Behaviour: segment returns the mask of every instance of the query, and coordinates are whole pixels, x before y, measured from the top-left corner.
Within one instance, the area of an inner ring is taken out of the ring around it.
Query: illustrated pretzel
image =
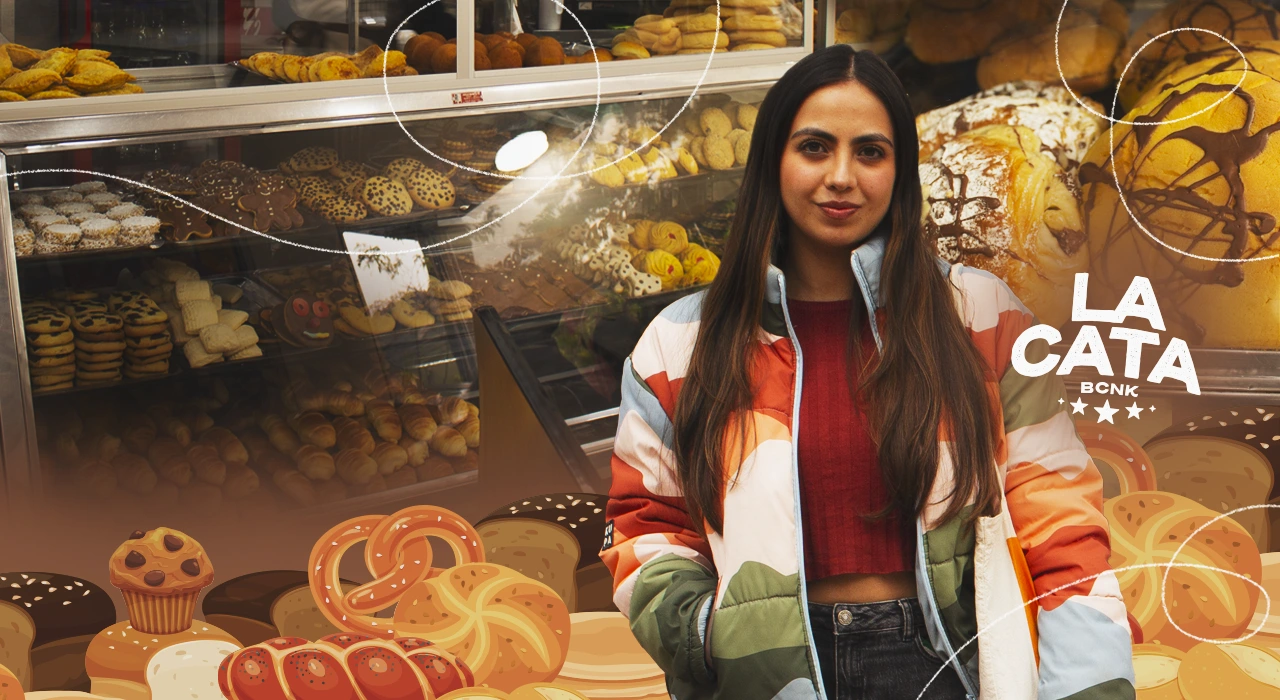
[[[389,516],[371,515],[354,518],[332,528],[316,544],[310,553],[308,575],[311,592],[320,610],[330,622],[343,631],[387,639],[395,637],[391,620],[374,616],[379,612],[397,604],[407,589],[419,582],[440,574],[444,569],[432,567],[432,550],[428,537],[436,537],[450,545],[457,565],[485,562],[483,547],[477,532],[466,520],[449,510],[435,506],[411,506]],[[365,542],[364,562],[374,580],[344,593],[338,571],[345,552],[360,542]]]

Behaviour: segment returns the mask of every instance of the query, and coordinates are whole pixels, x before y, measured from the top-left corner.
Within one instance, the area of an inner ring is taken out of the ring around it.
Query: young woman
[[[1064,391],[1057,377],[1023,378],[1008,362],[1013,342],[1036,321],[1005,284],[990,274],[939,260],[922,230],[917,135],[907,96],[893,73],[876,55],[837,45],[801,59],[768,93],[760,108],[737,208],[719,276],[708,290],[670,305],[647,329],[626,365],[603,558],[614,574],[616,606],[629,618],[634,635],[664,671],[672,698],[734,700],[786,698],[951,700],[978,697],[977,641],[952,654],[975,636],[974,521],[1000,513],[1002,486],[1037,594],[1073,584],[1038,601],[1039,700],[1135,698],[1130,626],[1116,578],[1108,566],[1109,530],[1101,509],[1102,481],[1059,400]]]

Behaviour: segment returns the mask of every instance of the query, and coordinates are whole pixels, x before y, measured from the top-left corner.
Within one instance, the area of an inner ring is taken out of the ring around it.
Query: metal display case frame
[[[6,174],[6,187],[0,189],[0,235],[6,243],[0,255],[0,369],[6,379],[0,386],[0,487],[9,511],[40,492],[40,463],[18,284],[18,261],[13,244],[9,173],[20,172],[25,155],[187,140],[233,137],[483,115],[527,109],[567,108],[643,100],[689,98],[699,89],[722,91],[766,88],[813,48],[813,0],[804,0],[805,38],[803,46],[764,51],[663,57],[654,59],[474,72],[472,64],[474,0],[458,1],[459,69],[457,75],[428,75],[384,81],[362,80],[287,85],[228,87],[236,69],[225,65],[138,70],[141,83],[151,88],[146,94],[6,105],[0,112],[0,166]]]

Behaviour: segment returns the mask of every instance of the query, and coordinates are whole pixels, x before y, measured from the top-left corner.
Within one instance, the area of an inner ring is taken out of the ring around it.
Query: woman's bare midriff
[[[852,603],[867,603],[913,597],[917,594],[914,572],[905,571],[889,574],[849,574],[829,577],[808,582],[807,587],[808,598],[812,602],[823,604]]]

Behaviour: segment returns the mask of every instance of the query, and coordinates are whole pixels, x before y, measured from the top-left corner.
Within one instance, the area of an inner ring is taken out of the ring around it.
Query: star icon
[[[1077,397],[1077,401],[1073,402],[1070,404],[1073,408],[1072,414],[1084,414],[1087,407],[1089,406]]]
[[[1109,399],[1104,402],[1103,407],[1095,407],[1094,410],[1098,412],[1099,416],[1097,422],[1100,423],[1104,421],[1114,424],[1113,415],[1120,410],[1119,409],[1109,407]]]
[[[1140,414],[1143,408],[1137,406],[1136,401],[1130,406],[1125,408],[1128,413],[1128,418],[1134,418],[1136,419],[1140,417]]]
[[[1061,406],[1064,402],[1065,404],[1065,398],[1061,398],[1061,396],[1058,400],[1058,402]]]
[[[1149,406],[1149,410],[1153,412],[1157,409],[1156,408],[1154,405],[1150,405],[1152,406]]]

